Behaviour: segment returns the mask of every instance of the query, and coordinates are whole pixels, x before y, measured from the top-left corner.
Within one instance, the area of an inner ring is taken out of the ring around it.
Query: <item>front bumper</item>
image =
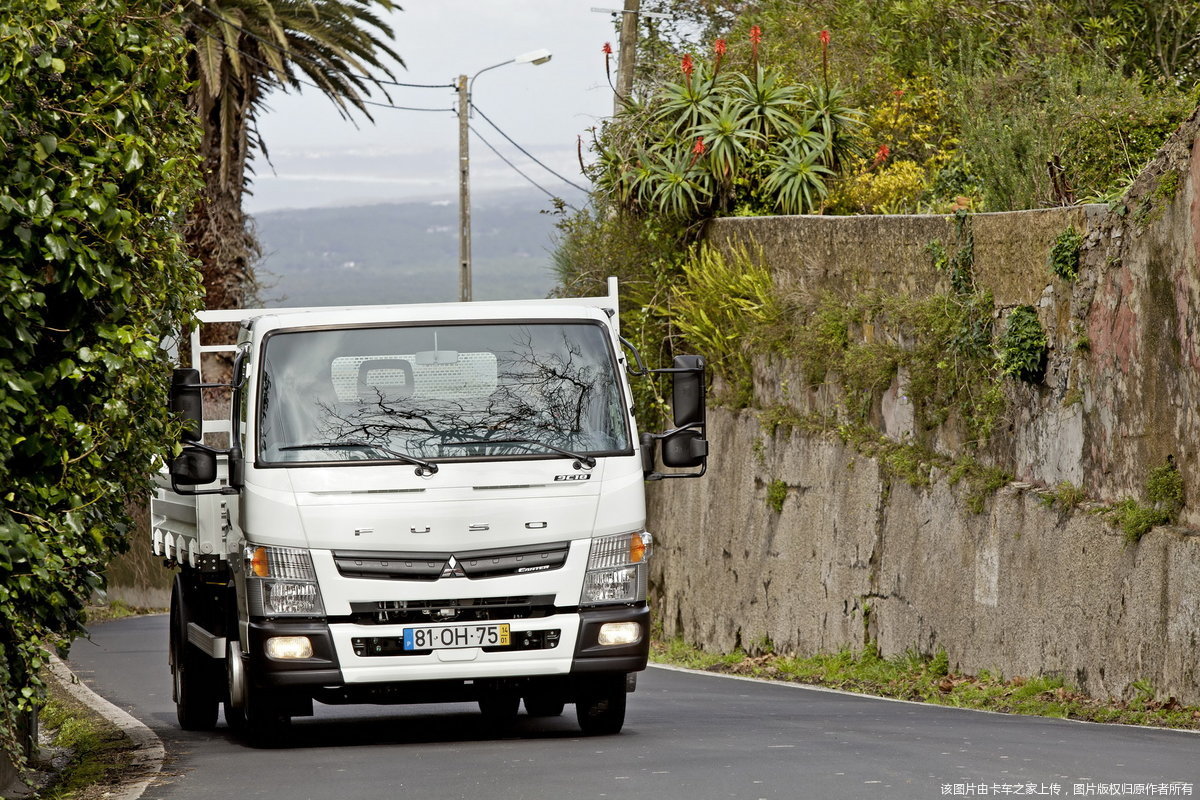
[[[317,689],[360,685],[365,686],[415,682],[426,684],[447,681],[454,683],[495,680],[508,681],[600,673],[629,673],[645,669],[648,660],[650,627],[648,606],[609,607],[528,619],[508,620],[514,638],[525,632],[559,631],[553,647],[487,652],[480,648],[435,651],[429,654],[381,656],[362,655],[362,640],[402,638],[405,625],[365,625],[314,620],[304,621],[257,620],[250,623],[248,634],[250,657],[247,664],[249,680],[256,686],[295,689]],[[274,636],[308,636],[313,645],[313,657],[305,659],[277,659],[266,656],[266,640]],[[636,644],[600,646],[597,639],[602,624],[625,621],[637,622],[642,634]]]

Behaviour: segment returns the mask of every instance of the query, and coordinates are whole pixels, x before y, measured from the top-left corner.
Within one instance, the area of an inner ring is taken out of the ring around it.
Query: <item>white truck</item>
[[[271,742],[294,716],[312,715],[313,704],[476,702],[488,723],[500,725],[516,717],[521,701],[530,716],[555,716],[572,702],[586,734],[616,734],[624,724],[626,697],[648,657],[647,563],[653,542],[645,527],[644,480],[702,476],[706,467],[704,359],[677,355],[671,368],[649,371],[618,329],[617,281],[609,279],[607,297],[418,305],[201,312],[190,336],[191,367],[174,371],[169,404],[184,420],[182,451],[165,466],[151,504],[152,548],[176,573],[171,602],[169,658],[179,725],[188,730],[213,728],[223,703],[226,722],[252,741]],[[637,435],[627,374],[671,373],[673,429]],[[205,383],[201,371],[218,352],[233,360],[230,383]],[[202,326],[238,323],[236,343],[202,343]],[[228,419],[204,418],[216,386],[231,391]],[[225,447],[209,445],[213,433],[226,434]]]

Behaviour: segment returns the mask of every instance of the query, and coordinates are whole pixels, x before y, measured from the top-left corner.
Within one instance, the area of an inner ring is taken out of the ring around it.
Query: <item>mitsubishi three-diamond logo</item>
[[[455,556],[451,555],[439,578],[466,577],[465,573],[457,561]]]

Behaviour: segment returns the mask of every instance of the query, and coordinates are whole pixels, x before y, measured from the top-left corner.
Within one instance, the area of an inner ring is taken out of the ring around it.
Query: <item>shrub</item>
[[[1030,306],[1019,306],[1009,314],[1007,327],[1000,341],[999,365],[1003,374],[1014,377],[1029,383],[1037,383],[1041,381],[1045,371],[1048,343],[1045,332],[1038,319],[1036,310]]]
[[[169,367],[161,344],[198,305],[198,280],[184,256],[172,220],[189,205],[197,174],[195,118],[184,108],[185,44],[160,4],[146,0],[8,0],[0,13],[0,254],[0,428],[0,482],[5,492],[0,514],[0,744],[20,764],[13,721],[38,701],[43,648],[81,632],[81,608],[102,582],[101,573],[111,554],[125,548],[126,499],[148,495],[149,475],[177,433],[164,409]]]
[[[1078,276],[1080,257],[1083,241],[1083,236],[1071,225],[1057,237],[1051,246],[1047,259],[1048,267],[1053,274],[1066,281],[1074,281]]]
[[[781,513],[788,493],[788,488],[786,483],[779,479],[774,479],[767,485],[766,502],[769,509],[776,513]]]

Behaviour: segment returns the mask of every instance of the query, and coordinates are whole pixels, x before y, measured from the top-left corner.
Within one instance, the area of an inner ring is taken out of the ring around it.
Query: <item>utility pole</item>
[[[459,133],[459,196],[460,250],[459,273],[460,302],[470,302],[472,293],[471,280],[471,242],[469,158],[469,118],[470,102],[467,75],[459,75],[457,85]]]
[[[538,49],[478,70],[469,80],[466,74],[459,74],[456,85],[458,105],[457,110],[459,126],[459,201],[460,250],[459,273],[460,302],[470,302],[472,297],[471,212],[470,196],[469,145],[471,99],[474,81],[483,73],[510,64],[530,63],[534,65],[541,65],[551,60],[552,54],[548,49]]]
[[[619,37],[618,68],[616,91],[614,98],[614,116],[620,112],[625,101],[631,98],[636,62],[636,54],[640,0],[624,0]]]

